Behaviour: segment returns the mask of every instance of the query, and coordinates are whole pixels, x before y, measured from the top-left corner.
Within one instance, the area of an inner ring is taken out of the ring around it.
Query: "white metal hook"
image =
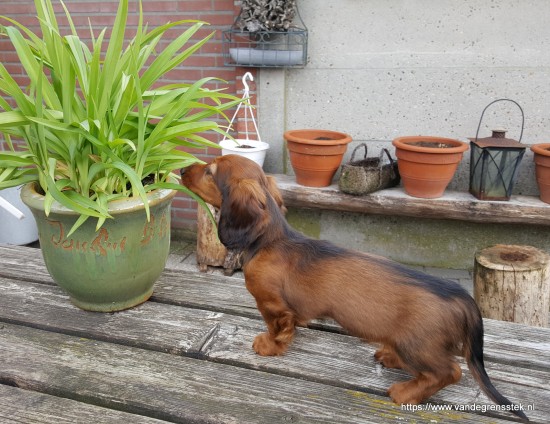
[[[244,87],[245,94],[248,94],[249,92],[249,87],[247,83],[247,79],[251,80],[249,81],[254,81],[253,75],[249,72],[246,72],[242,78],[242,82]]]
[[[244,120],[248,122],[248,114],[249,112],[257,137],[257,141],[261,141],[261,139],[257,125],[251,105],[248,102],[244,107]],[[247,80],[254,81],[253,75],[249,72],[247,72],[242,76],[242,80],[244,91],[242,98],[244,102],[249,96],[250,89]],[[240,108],[244,105],[241,101],[238,105],[236,110],[227,127],[227,131],[233,128],[232,125],[234,121],[238,115]],[[249,141],[249,135],[247,130],[246,133],[246,140]],[[237,140],[233,140],[239,145],[240,144]],[[226,140],[225,136],[222,141]]]

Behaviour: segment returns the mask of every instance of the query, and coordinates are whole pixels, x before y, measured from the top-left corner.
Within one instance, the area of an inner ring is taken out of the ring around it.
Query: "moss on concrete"
[[[321,211],[309,209],[301,209],[289,208],[286,217],[287,220],[292,227],[306,235],[313,238],[320,238],[321,230]]]
[[[309,237],[330,240],[341,246],[384,256],[410,265],[454,269],[472,269],[476,251],[497,244],[520,244],[532,246],[550,252],[550,226],[506,224],[480,224],[459,221],[372,215],[301,208],[289,208],[287,219],[290,225]],[[172,236],[172,253],[185,254],[194,248],[196,243],[196,231],[192,229],[188,231],[173,231]]]
[[[388,257],[407,264],[422,266],[457,269],[472,269],[475,252],[489,246],[500,243],[505,244],[520,244],[529,245],[550,252],[550,227],[531,225],[499,224],[480,224],[459,221],[371,215],[356,213],[290,208],[287,219],[293,227],[311,237],[330,240],[339,245]]]

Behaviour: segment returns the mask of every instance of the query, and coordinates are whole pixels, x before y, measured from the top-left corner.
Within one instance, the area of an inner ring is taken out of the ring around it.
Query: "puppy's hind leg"
[[[423,357],[416,355],[408,360],[403,360],[404,368],[412,373],[416,377],[409,381],[394,384],[389,388],[388,393],[394,402],[401,404],[417,404],[427,399],[441,389],[451,384],[457,383],[460,379],[462,375],[460,367],[449,352],[443,351],[438,353],[433,351],[424,353],[428,354]]]
[[[376,361],[377,361],[387,368],[391,368],[400,369],[404,367],[399,357],[391,346],[385,344],[375,352],[374,356]]]

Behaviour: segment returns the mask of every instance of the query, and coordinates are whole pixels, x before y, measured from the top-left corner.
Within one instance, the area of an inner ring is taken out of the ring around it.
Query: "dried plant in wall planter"
[[[241,10],[239,25],[241,30],[246,30],[251,32],[264,31],[286,31],[291,25],[296,13],[296,0],[243,0]]]

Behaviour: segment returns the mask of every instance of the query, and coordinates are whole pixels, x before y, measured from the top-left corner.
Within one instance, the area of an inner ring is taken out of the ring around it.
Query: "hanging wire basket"
[[[230,29],[223,32],[223,38],[222,43],[224,59],[224,64],[228,66],[257,67],[302,67],[306,65],[307,59],[307,48],[308,32],[296,6],[293,24],[282,30],[260,30],[250,31],[242,19],[243,10],[239,15]]]
[[[270,145],[262,141],[254,115],[253,109],[249,102],[244,101],[250,97],[250,90],[247,80],[253,81],[252,73],[248,72],[242,77],[242,81],[244,89],[242,98],[243,100],[238,106],[226,130],[228,132],[233,129],[233,124],[239,114],[242,107],[244,107],[244,119],[246,123],[247,130],[245,133],[245,138],[239,138],[233,139],[225,137],[221,140],[219,144],[222,148],[222,155],[232,154],[236,154],[247,157],[262,166],[265,158],[266,152]],[[254,130],[255,137],[251,139],[248,129],[248,122],[252,121]]]

